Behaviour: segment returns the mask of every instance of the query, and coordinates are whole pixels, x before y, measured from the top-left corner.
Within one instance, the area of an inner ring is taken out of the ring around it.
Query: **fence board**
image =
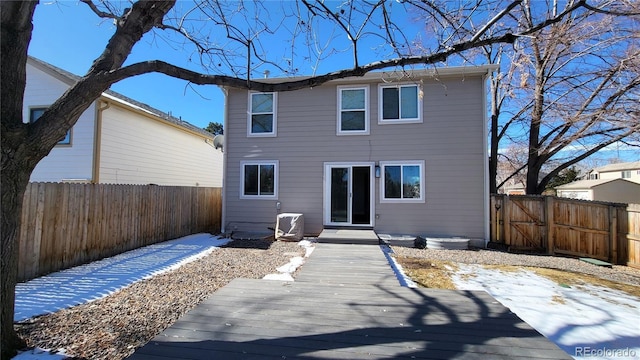
[[[618,216],[619,222],[619,229],[620,229],[628,234],[624,239],[623,246],[626,246],[628,255],[627,259],[627,265],[640,268],[640,204],[632,204],[627,207],[626,215]],[[619,249],[619,253],[623,251],[623,249]],[[619,239],[621,235],[619,232]]]
[[[221,188],[175,187],[148,185],[74,184],[66,183],[30,183],[26,189],[23,201],[22,222],[19,234],[19,259],[18,280],[23,281],[55,271],[100,259],[143,246],[201,232],[215,233],[220,231],[221,219]]]
[[[566,254],[601,259],[619,264],[640,267],[640,205],[597,202],[554,197],[491,195],[491,241],[501,243],[513,248],[539,248],[550,254]]]

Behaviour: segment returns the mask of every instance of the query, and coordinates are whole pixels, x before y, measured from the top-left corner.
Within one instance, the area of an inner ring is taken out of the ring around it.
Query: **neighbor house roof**
[[[194,132],[212,139],[214,135],[188,122],[143,103],[111,90],[107,90],[101,94],[104,99],[115,101],[128,107],[142,111],[189,131]],[[80,80],[81,77],[51,64],[29,55],[28,60],[29,63],[50,74],[59,80],[71,86]]]
[[[617,178],[615,179],[608,179],[586,180],[582,180],[573,182],[563,185],[559,186],[554,189],[559,190],[578,190],[578,189],[582,190],[591,189],[601,185],[613,182],[622,181],[634,184],[638,184],[634,182],[625,179]]]
[[[611,172],[616,171],[631,170],[640,169],[640,161],[635,161],[637,162],[630,162],[610,164],[601,167],[595,168],[594,167],[593,171],[600,172]]]

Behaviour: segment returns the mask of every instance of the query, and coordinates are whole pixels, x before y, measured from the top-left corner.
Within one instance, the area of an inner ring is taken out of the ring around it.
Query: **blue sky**
[[[84,4],[74,1],[43,1],[36,7],[33,36],[29,49],[30,55],[78,75],[85,74],[95,58],[100,55],[115,29],[112,21],[99,18]],[[218,87],[210,85],[202,86],[190,85],[185,81],[158,74],[147,74],[117,82],[111,89],[189,122],[200,127],[206,127],[209,122],[223,122],[224,106],[224,95]],[[146,60],[159,59],[197,71],[203,71],[190,45],[170,45],[160,37],[148,33],[134,48],[127,61],[131,63]],[[288,22],[280,28],[284,33],[269,40],[264,46],[271,57],[281,59],[295,56],[294,67],[300,69],[299,75],[312,75],[313,69],[302,59],[309,54],[302,35],[296,38],[296,55],[291,54],[291,37],[287,30],[296,26],[297,18],[293,18],[294,23]],[[325,73],[352,66],[348,43],[344,35],[324,29],[320,33],[320,42],[338,49],[329,60],[322,61],[315,69],[317,74]],[[296,2],[266,2],[268,9],[263,9],[260,16],[276,22],[284,8],[294,6]],[[361,63],[381,60],[381,51],[373,51],[370,47],[361,53]],[[396,17],[401,16],[406,26],[418,26],[417,22],[410,20],[401,5],[395,5],[394,10]],[[262,66],[257,74],[268,68],[272,77],[286,76],[277,69]],[[174,8],[180,14],[186,12],[180,9],[190,6],[192,2],[178,1]],[[234,25],[245,21],[252,23],[253,19],[231,18]],[[212,36],[226,41],[218,28]],[[167,36],[166,32],[154,30],[162,36]],[[121,6],[127,2],[114,2]],[[231,50],[234,43],[227,43]],[[189,61],[193,55],[195,62]],[[242,55],[239,61],[245,61]],[[229,6],[234,6],[232,1]]]
[[[94,59],[100,55],[115,29],[114,23],[99,18],[89,10],[87,5],[73,1],[49,2],[45,0],[38,5],[34,17],[34,31],[28,54],[78,75],[84,75],[91,65]],[[223,122],[224,97],[220,89],[215,86],[196,86],[197,92],[187,87],[187,82],[158,74],[146,74],[138,77],[127,79],[113,85],[111,89],[161,110],[172,114],[200,127],[206,127],[209,122]],[[161,44],[153,44],[145,41],[135,46],[130,58],[140,60],[158,58],[154,55],[163,54],[162,58],[182,65],[186,64],[187,55],[168,51],[162,48]]]
[[[115,29],[112,21],[98,18],[85,4],[74,1],[43,1],[36,7],[33,35],[28,54],[78,75],[85,74],[94,59],[100,55]],[[112,86],[113,90],[187,121],[199,127],[206,127],[210,121],[223,123],[224,105],[224,95],[218,87],[210,85],[204,86],[190,85],[185,81],[158,74],[148,74],[120,81]],[[130,55],[127,64],[144,60],[159,59],[197,71],[203,70],[189,59],[193,56],[193,48],[186,46],[170,46],[160,38],[151,34],[137,44]],[[349,44],[344,35],[329,28],[321,28],[319,43],[338,49],[330,58],[319,63],[315,71],[320,74],[352,66]],[[289,55],[296,57],[294,67],[300,67],[300,75],[311,75],[315,68],[301,60],[309,54],[302,35],[295,39],[297,54],[287,54],[292,36],[278,35],[265,44],[266,50],[273,58],[286,59]],[[425,35],[414,15],[406,14],[402,6],[393,6],[393,16],[407,34]],[[361,64],[389,57],[388,48],[371,46],[366,42],[360,52]],[[626,161],[638,161],[640,157],[637,150],[615,147],[615,151],[603,151],[595,156],[606,159],[619,156]],[[262,11],[261,16],[273,22],[285,6],[292,6],[295,2],[270,1],[266,3],[269,8]],[[284,76],[278,69],[262,66],[258,74],[265,69],[271,70],[271,77]],[[178,13],[185,13],[180,9],[190,6],[191,2],[178,1],[175,7]],[[231,19],[236,24],[254,19]],[[219,32],[211,35],[224,39]],[[127,2],[115,2],[121,5]],[[162,36],[167,35],[159,30]],[[294,26],[287,22],[288,27]]]

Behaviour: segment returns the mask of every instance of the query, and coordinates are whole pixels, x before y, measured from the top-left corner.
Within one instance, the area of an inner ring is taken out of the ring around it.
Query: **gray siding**
[[[323,229],[323,179],[325,162],[369,162],[415,160],[425,160],[425,203],[380,203],[380,179],[375,179],[375,229],[378,233],[465,236],[475,238],[484,238],[484,171],[486,164],[484,145],[485,124],[484,87],[482,76],[449,77],[423,80],[423,123],[411,124],[378,124],[378,84],[371,81],[369,95],[370,135],[336,136],[337,98],[337,83],[291,92],[278,93],[277,138],[250,138],[246,136],[248,95],[246,91],[228,89],[228,112],[225,127],[225,152],[226,158],[225,191],[226,230],[242,229],[252,222],[258,229],[265,230],[268,223],[274,224],[277,212],[275,200],[240,200],[240,160],[279,160],[279,200],[282,205],[280,212],[300,212],[305,214],[305,233],[318,234]],[[363,84],[367,83],[356,79],[350,84]]]
[[[640,204],[640,184],[634,182],[622,180],[619,180],[600,185],[593,188],[593,200],[598,201],[602,201],[624,203],[631,203]]]

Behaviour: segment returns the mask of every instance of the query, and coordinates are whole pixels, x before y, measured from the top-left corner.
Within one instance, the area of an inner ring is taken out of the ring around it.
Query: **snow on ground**
[[[50,313],[73,306],[102,298],[137,281],[180,267],[184,264],[205,256],[217,248],[232,240],[226,238],[222,238],[208,234],[197,234],[152,245],[130,251],[105,259],[57,272],[22,283],[17,284],[14,321],[21,321],[34,316]]]
[[[126,252],[113,257],[54,273],[16,285],[15,321],[20,321],[35,316],[49,313],[102,298],[136,282],[180,267],[185,264],[206,256],[216,249],[228,243],[232,239],[204,234],[198,234],[156,244]],[[297,243],[305,249],[305,256],[292,258],[289,263],[278,268],[279,274],[274,274],[274,278],[281,280],[288,276],[293,281],[291,275],[312,253],[315,246],[314,242],[306,240]],[[51,352],[46,349],[37,348],[21,353],[12,359],[17,360],[59,360],[67,358],[62,350]]]
[[[417,288],[418,286],[414,281],[405,274],[401,264],[398,263],[392,255],[393,251],[390,246],[381,245],[380,247],[391,267],[396,275],[396,277],[400,283],[401,286],[412,288]]]
[[[62,351],[52,352],[49,350],[40,348],[36,348],[28,351],[21,352],[16,356],[11,359],[18,360],[39,360],[43,359],[48,360],[63,360],[69,357]]]
[[[454,284],[461,290],[485,290],[523,320],[576,359],[640,359],[640,299],[622,292],[607,288],[593,285],[583,286],[562,286],[546,278],[529,271],[507,272],[494,269],[487,269],[480,265],[471,265],[459,264],[459,270],[454,277]]]
[[[594,286],[579,286],[565,287],[529,271],[505,272],[476,265],[459,264],[459,270],[452,280],[460,290],[485,290],[517,315],[576,359],[640,359],[640,299],[615,290]],[[89,264],[52,274],[18,285],[16,289],[16,320],[24,319],[101,298],[135,282],[175,268],[204,256],[231,240],[212,236],[208,234],[198,234],[142,248]],[[291,275],[311,254],[316,244],[306,239],[298,244],[305,248],[305,257],[293,257],[289,263],[277,268],[278,274],[267,275],[266,279],[293,280]],[[22,353],[14,358],[20,360],[55,360],[64,359],[64,353],[52,354],[41,348]],[[404,274],[400,265],[391,257],[392,249],[381,245],[382,250],[403,286],[416,287],[415,283]]]
[[[286,264],[277,268],[278,273],[270,274],[266,275],[263,279],[270,280],[291,281],[295,281],[292,275],[305,261],[305,259],[309,257],[315,248],[315,242],[310,240],[302,240],[297,244],[305,249],[305,253],[304,257],[297,256],[290,259],[289,263]]]

